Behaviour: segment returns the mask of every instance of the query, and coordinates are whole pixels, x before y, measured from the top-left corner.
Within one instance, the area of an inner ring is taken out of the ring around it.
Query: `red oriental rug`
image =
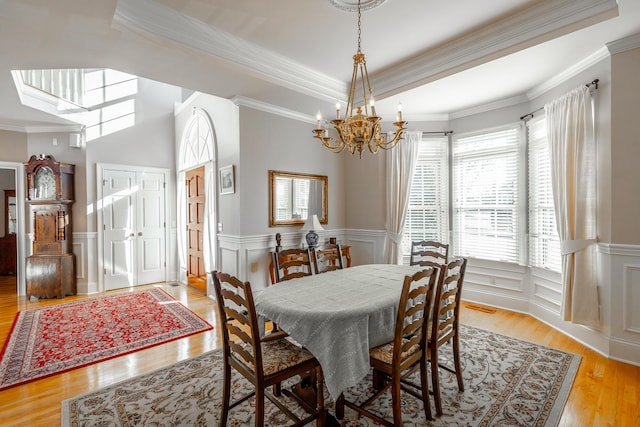
[[[0,357],[0,390],[20,384],[130,353],[146,348],[208,330],[214,328],[164,291],[156,288],[152,289],[28,310],[18,312]]]

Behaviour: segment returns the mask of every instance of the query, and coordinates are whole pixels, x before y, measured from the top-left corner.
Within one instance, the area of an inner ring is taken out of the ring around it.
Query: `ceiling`
[[[314,123],[316,112],[331,115],[336,99],[345,101],[357,44],[356,13],[342,9],[353,8],[354,0],[58,0],[0,0],[0,129],[23,131],[50,131],[69,122],[21,105],[10,71],[15,69],[112,68],[188,89],[200,91],[254,105],[273,106]],[[607,44],[640,33],[640,2],[636,0],[462,0],[451,2],[430,0],[362,0],[382,4],[362,12],[362,51],[366,56],[378,113],[387,118],[394,114],[397,102],[402,102],[406,120],[447,119],[487,104],[525,101],[585,67],[607,57]]]

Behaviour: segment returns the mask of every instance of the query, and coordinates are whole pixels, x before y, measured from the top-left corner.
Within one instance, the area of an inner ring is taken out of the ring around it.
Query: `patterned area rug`
[[[6,388],[119,356],[190,335],[212,329],[211,325],[192,312],[160,288],[56,305],[32,310],[22,311],[17,314],[8,339],[1,354],[0,367],[0,390]]]
[[[557,425],[580,362],[579,356],[462,325],[461,330],[462,359],[465,385],[465,392],[458,392],[455,376],[441,369],[444,414],[431,423],[425,420],[421,405],[411,396],[403,396],[403,420],[405,426],[549,426]],[[219,421],[222,375],[221,367],[222,357],[220,351],[212,351],[136,378],[132,379],[64,401],[62,405],[62,426],[91,426],[98,425],[121,426],[187,426],[217,426]],[[253,399],[231,410],[229,426],[253,425]],[[274,405],[266,401],[266,426],[277,426],[290,424]],[[360,418],[350,408],[345,408],[345,417],[340,424],[344,426],[374,426],[368,419]],[[251,389],[250,384],[237,374],[231,383],[234,396]],[[384,417],[391,418],[390,396],[378,400],[377,409]],[[372,382],[368,378],[359,385],[347,391],[351,398],[359,396]],[[450,360],[450,353],[444,357],[446,363]],[[327,406],[332,410],[332,402],[328,401]]]

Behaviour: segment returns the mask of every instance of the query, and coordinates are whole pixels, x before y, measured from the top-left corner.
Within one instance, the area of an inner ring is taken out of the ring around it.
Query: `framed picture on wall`
[[[232,194],[235,192],[234,187],[235,187],[234,182],[234,165],[230,165],[219,169],[220,191],[220,195],[228,194]]]

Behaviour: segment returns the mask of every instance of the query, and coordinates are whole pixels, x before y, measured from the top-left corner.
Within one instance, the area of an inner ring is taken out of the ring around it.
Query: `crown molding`
[[[249,74],[270,82],[319,99],[333,102],[337,99],[344,99],[348,89],[347,83],[318,72],[291,59],[244,40],[218,28],[209,25],[150,0],[118,0],[112,24],[115,29],[128,30],[164,42],[169,42],[222,60],[242,69]]]
[[[407,60],[372,75],[371,84],[375,87],[379,97],[387,97],[416,87],[463,70],[560,36],[618,15],[618,8],[616,0],[543,0],[500,20],[445,43]]]
[[[306,114],[261,101],[247,97],[241,96],[235,96],[230,99],[234,104],[277,115],[298,121],[316,124],[316,117]]]
[[[408,114],[403,112],[403,119],[407,121],[410,124],[414,122],[431,122],[448,121],[450,118],[450,114],[446,113],[424,113]],[[388,114],[381,115],[383,124],[386,122],[394,122],[397,116]]]
[[[515,96],[480,105],[466,109],[457,111],[450,114],[449,116],[451,120],[473,115],[498,109],[520,104],[529,101],[528,97],[525,94]]]
[[[603,47],[583,60],[577,63],[550,79],[526,93],[527,98],[530,100],[534,99],[540,96],[544,93],[556,87],[572,78],[610,56],[607,48]]]
[[[5,131],[17,132],[21,133],[25,133],[27,132],[24,126],[13,125],[0,123],[0,130]]]
[[[58,125],[36,126],[25,126],[25,131],[30,134],[35,133],[78,133],[83,131],[83,125],[69,125],[65,124],[63,125]]]
[[[0,123],[0,130],[7,131],[30,134],[35,133],[76,133],[82,131],[82,125],[69,125],[65,124],[57,125],[52,124],[44,126],[17,125],[13,125],[5,124]]]
[[[640,47],[640,33],[638,34],[632,35],[606,44],[606,48],[607,48],[611,55],[619,53]]]

